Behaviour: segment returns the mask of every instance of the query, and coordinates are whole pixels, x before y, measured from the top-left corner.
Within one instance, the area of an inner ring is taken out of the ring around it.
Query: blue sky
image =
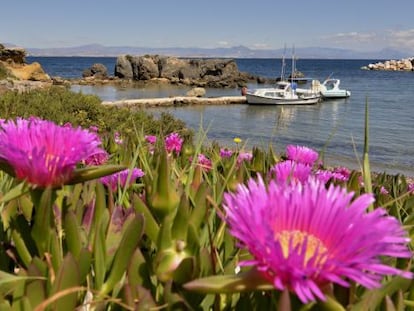
[[[414,0],[342,0],[303,0],[287,1],[267,0],[259,1],[207,0],[201,1],[191,0],[153,0],[149,1],[129,0],[69,0],[65,1],[47,0],[20,0],[18,1],[5,1],[1,4],[0,19],[0,43],[11,43],[27,48],[67,47],[94,43],[110,46],[162,47],[199,47],[206,48],[244,45],[250,48],[275,49],[285,46],[308,47],[313,46],[343,48],[348,48],[360,51],[375,51],[384,48],[393,48],[403,51],[414,51]]]

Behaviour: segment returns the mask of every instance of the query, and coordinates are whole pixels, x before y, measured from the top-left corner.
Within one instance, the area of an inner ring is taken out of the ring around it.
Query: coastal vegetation
[[[414,204],[413,183],[402,175],[370,174],[367,147],[362,170],[351,170],[345,167],[325,167],[318,152],[305,146],[288,145],[281,154],[276,154],[273,148],[245,150],[242,137],[235,137],[233,145],[205,144],[208,133],[201,127],[195,135],[180,121],[164,114],[158,119],[144,111],[102,106],[98,97],[68,91],[62,87],[25,93],[9,92],[0,97],[1,130],[0,135],[0,232],[2,246],[0,250],[0,309],[8,310],[329,310],[403,310],[414,305],[412,247]]]

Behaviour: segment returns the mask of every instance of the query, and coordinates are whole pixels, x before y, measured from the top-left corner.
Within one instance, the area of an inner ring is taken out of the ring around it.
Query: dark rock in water
[[[288,80],[289,81],[294,81],[298,83],[306,83],[305,75],[301,72],[299,71],[295,71],[293,74],[289,75]]]
[[[91,66],[91,67],[84,70],[83,69],[82,77],[84,78],[89,77],[93,77],[99,79],[104,79],[108,78],[108,72],[106,66],[100,63],[96,63]]]
[[[239,72],[235,61],[227,59],[181,59],[173,57],[154,55],[136,56],[122,55],[117,58],[114,75],[119,78],[124,79],[129,79],[137,81],[143,81],[160,78],[166,79],[173,83],[179,83],[193,86],[208,87],[231,87],[244,86],[252,77],[245,73]]]

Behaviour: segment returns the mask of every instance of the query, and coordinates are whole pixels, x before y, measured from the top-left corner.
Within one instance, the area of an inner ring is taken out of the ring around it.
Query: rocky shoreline
[[[238,70],[236,62],[231,59],[181,59],[174,57],[155,55],[134,56],[128,55],[118,55],[113,75],[108,74],[107,68],[102,64],[96,63],[82,72],[82,77],[74,79],[67,79],[60,77],[50,77],[37,62],[26,64],[26,51],[22,48],[7,48],[0,44],[0,69],[3,74],[0,78],[0,94],[8,90],[23,92],[38,88],[48,87],[52,85],[68,86],[73,85],[116,85],[122,87],[134,87],[145,86],[149,84],[169,84],[190,86],[194,88],[241,88],[253,81],[260,83],[271,83],[275,80],[261,78]]]
[[[361,67],[361,69],[366,70],[373,70],[394,71],[414,71],[414,57],[410,57],[412,58],[406,58],[398,60],[389,60],[382,62],[373,63],[369,64],[366,66]]]

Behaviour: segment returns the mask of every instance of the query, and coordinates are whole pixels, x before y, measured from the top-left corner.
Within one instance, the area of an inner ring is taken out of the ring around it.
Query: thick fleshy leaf
[[[195,197],[194,200],[194,207],[191,213],[190,219],[190,223],[192,223],[197,230],[201,225],[201,224],[205,222],[206,218],[207,206],[207,202],[206,197],[209,192],[209,188],[207,183],[203,182],[199,187]]]
[[[52,208],[53,202],[53,196],[51,188],[47,188],[43,190],[32,191],[32,195],[35,206],[34,207],[36,212],[34,218],[33,228],[31,232],[33,240],[34,240],[38,249],[39,254],[49,253],[51,251],[49,249],[54,226],[54,217]]]
[[[127,169],[127,166],[121,165],[103,165],[101,166],[95,166],[78,169],[75,170],[70,181],[66,183],[69,184],[75,184],[95,179],[116,173],[125,169]]]
[[[0,203],[5,203],[11,200],[18,198],[23,195],[29,192],[30,189],[27,183],[23,182],[22,182],[15,187],[9,191],[2,197],[0,199]]]
[[[263,291],[268,290],[274,290],[274,286],[265,279],[262,276],[258,271],[252,269],[247,272],[236,274],[238,275],[222,275],[212,276],[194,280],[183,285],[188,290],[211,294],[232,293],[259,290]]]
[[[65,216],[63,223],[63,227],[65,234],[66,242],[68,249],[75,257],[75,258],[79,258],[80,253],[82,246],[81,229],[77,221],[77,219],[73,211],[68,211]]]
[[[103,285],[98,296],[102,297],[106,295],[113,290],[114,286],[116,286],[119,281],[123,276],[127,268],[129,262],[132,256],[136,249],[144,231],[144,219],[142,215],[138,214],[127,226],[123,234],[122,240],[120,241],[119,246],[114,258],[111,269],[110,268],[109,276]]]
[[[23,276],[18,276],[2,271],[0,271],[0,293],[4,296],[8,294],[15,288],[19,286],[24,284],[25,282],[33,280],[44,280],[44,278],[43,277]]]
[[[144,215],[145,221],[145,233],[154,243],[157,241],[158,235],[160,229],[158,224],[149,209],[147,205],[136,195],[134,195],[133,200],[133,206],[136,212],[142,213]]]
[[[75,258],[71,253],[68,253],[64,259],[63,262],[58,271],[54,282],[51,291],[51,296],[55,295],[62,291],[70,288],[75,287],[80,285],[80,274],[79,267],[78,263]],[[75,292],[70,294],[66,295],[59,299],[52,305],[55,310],[74,310],[77,304],[77,293]]]

